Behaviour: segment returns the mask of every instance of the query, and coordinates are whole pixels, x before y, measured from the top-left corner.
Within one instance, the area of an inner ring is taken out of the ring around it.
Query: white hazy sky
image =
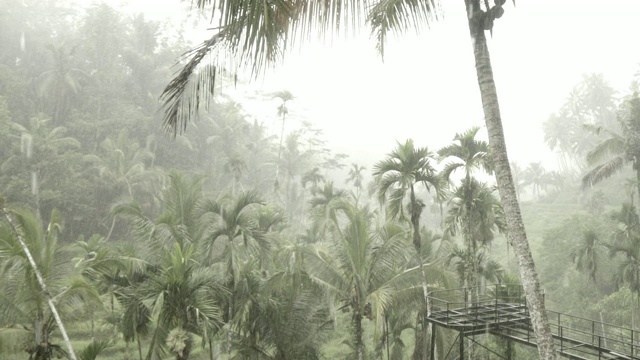
[[[475,125],[484,126],[483,118],[463,0],[441,0],[445,17],[419,33],[411,32],[389,39],[383,64],[366,29],[359,36],[305,45],[287,54],[283,63],[245,88],[226,91],[251,97],[257,92],[268,93],[287,89],[297,97],[291,104],[291,117],[286,126],[292,126],[301,119],[310,120],[323,129],[330,148],[350,155],[350,160],[369,166],[393,149],[396,141],[413,138],[417,144],[435,150],[449,143],[455,134]],[[545,147],[541,124],[560,107],[574,85],[580,82],[583,74],[600,72],[622,95],[626,92],[633,77],[640,69],[640,20],[640,0],[517,0],[515,8],[511,1],[507,2],[505,15],[496,22],[489,44],[509,153],[512,159],[526,166],[529,162],[544,161],[547,168],[556,167],[555,159]],[[134,6],[138,6],[152,17],[174,10],[178,0],[124,0]],[[269,124],[274,124],[276,102],[245,101],[249,113]]]

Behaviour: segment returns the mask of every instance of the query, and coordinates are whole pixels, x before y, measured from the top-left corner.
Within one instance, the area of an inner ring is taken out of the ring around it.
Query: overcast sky
[[[308,44],[287,54],[284,62],[246,88],[224,90],[231,93],[253,97],[256,91],[266,93],[289,89],[296,97],[291,103],[291,118],[287,127],[302,119],[310,120],[323,129],[330,146],[337,151],[349,154],[350,160],[369,166],[391,151],[397,141],[413,138],[417,144],[435,150],[449,143],[455,134],[475,125],[484,127],[482,112],[463,0],[443,0],[444,18],[417,34],[412,32],[389,39],[383,64],[375,49],[375,45],[366,30],[359,35],[344,39]],[[620,93],[625,93],[633,77],[640,69],[640,20],[640,2],[633,0],[517,0],[516,7],[510,0],[505,6],[505,15],[496,22],[489,44],[510,158],[526,166],[529,162],[544,161],[547,168],[556,167],[555,159],[545,147],[541,124],[560,107],[574,85],[580,82],[583,74],[600,72]],[[244,102],[248,111],[266,124],[274,124],[276,103],[249,100]],[[166,7],[148,5],[150,0],[127,0],[154,16],[173,11],[178,0],[164,0]]]

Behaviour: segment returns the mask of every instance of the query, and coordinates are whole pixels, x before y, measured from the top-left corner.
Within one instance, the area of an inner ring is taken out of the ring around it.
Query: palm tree
[[[528,167],[524,170],[524,185],[531,185],[533,190],[533,196],[539,200],[541,195],[540,196],[541,190],[545,190],[550,181],[548,174],[549,174],[543,166],[541,162],[535,163],[530,163]]]
[[[196,260],[195,246],[189,244],[182,246],[175,242],[171,251],[166,254],[159,272],[140,287],[144,304],[149,304],[149,313],[154,315],[155,325],[146,359],[150,360],[163,355],[167,350],[175,354],[177,360],[187,360],[194,344],[192,333],[206,338],[211,333],[221,326],[221,313],[216,300],[225,289],[221,285],[216,272],[209,268],[202,266]]]
[[[53,208],[52,203],[62,197],[59,179],[75,175],[74,168],[79,164],[75,162],[75,150],[80,147],[80,142],[75,138],[66,136],[67,129],[62,126],[51,127],[51,120],[41,114],[29,119],[27,124],[23,125],[15,122],[10,122],[11,137],[20,143],[20,153],[13,154],[1,164],[3,172],[13,174],[19,174],[23,176],[19,185],[20,196],[24,199],[32,199],[37,215],[48,214]],[[40,193],[46,189],[49,194],[46,204],[41,203]],[[25,191],[30,188],[30,193]],[[48,211],[44,211],[46,207]]]
[[[522,191],[522,187],[524,186],[524,177],[522,168],[519,166],[517,162],[513,161],[510,164],[510,165],[512,172],[514,183],[516,190],[518,199],[520,199]]]
[[[428,298],[428,281],[420,255],[422,242],[420,230],[420,219],[424,204],[421,200],[416,197],[415,186],[420,184],[429,191],[433,189],[439,195],[442,190],[441,180],[432,164],[433,154],[426,148],[415,148],[413,140],[409,139],[404,144],[398,143],[396,148],[390,153],[386,159],[375,164],[373,175],[377,178],[378,188],[378,195],[380,202],[387,204],[387,216],[392,219],[406,220],[404,206],[404,199],[408,194],[409,200],[407,207],[410,214],[410,222],[412,226],[412,239],[421,272],[424,301],[422,331],[423,340],[421,343],[425,345],[428,334],[431,330],[431,324],[426,321],[430,311],[430,306]],[[425,347],[422,352],[424,360],[428,352]]]
[[[272,97],[276,98],[280,98],[282,100],[282,104],[278,108],[278,114],[281,118],[282,123],[280,135],[280,140],[278,150],[278,154],[276,166],[275,182],[274,186],[276,193],[279,189],[279,176],[280,164],[281,156],[283,148],[284,135],[285,123],[288,112],[287,102],[294,99],[294,96],[288,91],[282,91],[277,93]]]
[[[107,239],[99,235],[95,235],[86,241],[82,240],[77,241],[75,246],[81,250],[78,257],[74,259],[75,267],[81,271],[82,276],[89,280],[101,295],[109,294],[110,312],[107,316],[107,321],[116,326],[122,335],[127,353],[129,342],[137,341],[139,358],[142,360],[142,338],[149,334],[151,327],[151,314],[149,308],[144,305],[140,292],[140,286],[157,270],[157,266],[141,258],[135,251],[144,256],[150,253],[146,247],[153,244],[145,244],[141,241],[130,247],[121,247],[115,250],[107,247]],[[91,321],[91,336],[94,336],[94,309],[89,309]],[[122,311],[115,311],[117,304]],[[94,347],[101,344],[96,343]]]
[[[295,359],[310,360],[319,358],[320,333],[332,321],[324,287],[315,282],[309,271],[306,259],[313,256],[316,250],[313,245],[301,243],[292,243],[283,238],[274,252],[275,261],[267,278],[263,279],[258,290],[247,297],[261,300],[258,304],[261,319],[254,322],[260,328],[263,333],[261,337],[265,343],[272,344],[276,349],[275,360]]]
[[[151,196],[154,186],[158,184],[160,176],[158,172],[149,168],[148,164],[152,159],[153,154],[145,148],[141,148],[137,141],[130,139],[127,130],[122,130],[115,139],[108,137],[100,144],[100,153],[85,155],[84,159],[98,175],[101,189],[101,199],[120,199],[125,198],[138,201],[148,205],[152,201]],[[112,217],[110,226],[104,225],[108,232],[106,238],[110,239],[116,224],[116,217]]]
[[[363,177],[362,172],[367,168],[354,163],[353,162],[349,171],[348,176],[345,183],[352,183],[356,190],[355,198],[356,200],[356,205],[357,205],[363,185]]]
[[[206,259],[209,264],[217,264],[221,267],[221,271],[224,275],[223,283],[232,293],[228,300],[225,317],[226,322],[231,325],[237,310],[235,306],[237,291],[240,281],[242,266],[244,262],[253,257],[260,258],[265,258],[270,248],[270,244],[259,225],[255,211],[257,207],[264,205],[264,200],[255,190],[239,194],[236,198],[224,197],[218,201],[207,200],[200,206],[201,220],[208,225],[204,228],[201,245]],[[231,331],[228,335],[227,351],[231,351]]]
[[[582,182],[583,187],[589,187],[602,181],[612,176],[617,173],[626,165],[630,164],[636,175],[637,190],[640,197],[640,95],[634,94],[631,98],[625,101],[619,114],[617,119],[621,129],[621,134],[615,132],[611,130],[600,127],[593,129],[597,134],[604,133],[609,136],[601,142],[592,150],[587,155],[587,161],[590,166],[597,165],[592,169],[583,177]]]
[[[492,160],[489,153],[489,146],[487,142],[475,139],[480,128],[476,126],[463,133],[457,133],[453,138],[454,143],[444,147],[438,151],[439,157],[443,160],[451,160],[445,166],[442,172],[443,179],[451,180],[451,176],[456,170],[461,169],[464,171],[465,179],[469,179],[474,170],[483,169],[487,174],[492,174],[493,170]]]
[[[200,72],[196,71],[207,56],[227,48],[243,64],[248,64],[256,74],[268,64],[280,60],[288,44],[300,38],[292,35],[302,31],[304,35],[319,29],[324,31],[339,30],[354,23],[364,15],[378,41],[378,49],[382,56],[388,32],[392,31],[401,32],[410,28],[417,28],[432,21],[438,10],[435,1],[371,1],[363,3],[354,1],[307,2],[303,1],[293,4],[286,2],[276,3],[271,6],[256,6],[254,1],[221,1],[211,8],[221,13],[211,17],[219,20],[218,31],[202,44],[185,55],[187,62],[166,87],[161,97],[165,107],[165,128],[174,133],[185,130],[188,119],[196,117],[202,93],[211,96],[215,87],[211,85],[219,68],[215,66],[207,66]],[[494,21],[503,15],[505,0],[496,0],[493,7],[486,0],[483,7],[480,0],[464,0],[480,92],[498,186],[509,228],[508,235],[513,243],[537,339],[540,356],[544,360],[556,358],[548,320],[545,313],[542,293],[530,250],[510,169],[498,99],[485,32],[493,30]],[[209,2],[198,2],[200,9],[208,6]]]
[[[367,208],[359,209],[346,200],[332,204],[347,219],[343,227],[339,221],[335,224],[335,231],[326,251],[316,251],[315,256],[306,258],[310,265],[310,272],[317,282],[327,287],[342,303],[344,308],[350,309],[352,314],[352,328],[354,358],[360,360],[367,358],[366,346],[363,337],[364,328],[362,321],[367,318],[381,325],[385,311],[398,295],[407,297],[406,284],[416,279],[417,271],[403,271],[401,266],[410,257],[406,250],[403,232],[391,230],[395,235],[381,239],[372,229],[372,215]]]
[[[22,328],[26,330],[29,340],[26,350],[30,358],[36,360],[47,360],[63,356],[76,360],[75,354],[61,319],[71,320],[81,312],[83,305],[89,303],[100,304],[100,300],[92,287],[74,272],[70,262],[70,253],[57,242],[61,227],[59,215],[56,211],[51,216],[51,220],[45,231],[34,213],[26,211],[18,211],[8,212],[3,203],[0,203],[0,211],[9,226],[0,226],[0,274],[3,279],[0,299],[1,327],[8,329]],[[67,352],[60,346],[51,342],[51,335],[56,329],[60,330],[66,345]]]
[[[454,195],[450,202],[453,206],[449,209],[449,213],[445,220],[445,232],[449,235],[455,235],[459,226],[467,249],[468,263],[466,267],[467,273],[463,279],[463,285],[471,288],[472,298],[475,294],[477,269],[475,259],[478,250],[477,245],[478,241],[485,243],[492,240],[491,228],[495,225],[495,206],[499,206],[497,199],[493,200],[492,191],[472,177],[474,170],[481,169],[490,174],[493,170],[487,142],[475,139],[480,127],[473,127],[462,134],[458,133],[453,139],[454,143],[439,150],[438,154],[443,161],[449,159],[442,172],[442,176],[450,182],[452,174],[461,168],[464,172],[464,177],[459,187],[454,190]],[[491,219],[487,225],[487,214],[491,214]],[[486,233],[491,234],[485,239]],[[486,201],[480,204],[482,200]]]
[[[562,172],[571,173],[576,165],[581,172],[586,165],[585,156],[595,145],[595,137],[584,125],[610,127],[614,125],[614,111],[615,107],[613,95],[616,91],[609,85],[601,74],[583,75],[583,81],[574,87],[567,99],[558,112],[550,116],[543,125],[545,136],[545,141],[551,150],[557,152]]]
[[[595,230],[588,228],[589,229],[584,229],[583,234],[579,243],[575,245],[570,254],[572,262],[576,264],[576,268],[578,271],[585,272],[591,280],[595,282],[601,255],[601,249],[607,248],[602,244],[600,243],[599,236]]]
[[[63,118],[69,112],[72,98],[80,92],[82,80],[89,78],[86,73],[78,68],[73,67],[73,61],[75,49],[66,50],[64,45],[57,47],[50,44],[47,48],[51,55],[53,68],[45,71],[40,75],[40,92],[43,97],[50,100],[53,110],[53,123],[60,124]]]
[[[473,288],[477,286],[475,276],[477,272],[475,259],[478,252],[478,245],[485,247],[489,245],[494,238],[496,232],[504,232],[506,228],[503,211],[500,203],[494,194],[495,190],[474,178],[470,178],[462,183],[453,193],[445,222],[445,234],[454,235],[459,232],[463,234],[469,262],[466,268],[469,272],[463,279],[463,284]]]
[[[634,292],[636,297],[640,297],[640,237],[639,228],[640,222],[634,205],[625,202],[620,210],[614,211],[609,215],[618,225],[611,235],[611,242],[607,245],[611,258],[621,254],[622,258],[618,263],[618,268],[614,274],[614,281],[619,285],[628,285],[633,297]],[[632,327],[635,327],[636,321],[634,301],[631,302],[632,323]]]
[[[504,275],[504,271],[501,265],[496,261],[491,259],[485,251],[480,251],[475,254],[468,254],[472,251],[468,249],[463,249],[454,245],[446,261],[447,265],[453,265],[458,278],[463,282],[468,272],[467,267],[469,266],[468,261],[469,257],[473,256],[475,264],[473,268],[477,269],[477,276],[481,278],[483,283],[501,283]]]

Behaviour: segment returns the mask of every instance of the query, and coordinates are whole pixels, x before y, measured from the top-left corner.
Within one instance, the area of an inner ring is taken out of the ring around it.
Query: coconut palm
[[[20,176],[20,178],[9,182],[7,193],[18,194],[21,199],[33,199],[33,204],[39,216],[47,215],[54,208],[53,204],[60,204],[63,197],[62,189],[67,183],[60,183],[59,179],[68,179],[78,173],[79,166],[76,149],[80,148],[80,142],[74,138],[66,135],[67,129],[62,126],[51,127],[51,119],[40,114],[29,119],[25,125],[14,122],[9,122],[10,138],[20,144],[20,153],[14,153],[6,159],[0,165],[2,172],[12,177]],[[48,193],[47,200],[43,204],[40,194],[43,190]],[[70,192],[74,191],[73,187],[63,189]]]
[[[74,270],[70,261],[72,254],[58,243],[58,237],[62,228],[59,215],[56,211],[51,216],[51,220],[45,231],[35,215],[28,211],[14,211],[9,213],[2,204],[2,214],[8,225],[0,225],[0,274],[2,278],[0,302],[0,326],[9,332],[0,331],[1,334],[18,333],[27,339],[26,351],[32,360],[47,360],[63,356],[77,359],[61,320],[75,320],[86,303],[100,304],[100,300],[93,287]],[[68,350],[52,342],[52,333],[59,328]]]
[[[602,127],[598,127],[593,129],[596,134],[604,133],[608,136],[587,154],[587,161],[590,166],[597,165],[592,169],[583,177],[582,182],[583,187],[589,187],[602,181],[612,176],[617,173],[627,165],[631,165],[635,173],[637,190],[640,197],[640,96],[635,94],[625,101],[622,106],[617,119],[621,129],[621,134]]]
[[[530,163],[528,167],[524,171],[524,185],[527,186],[529,185],[532,186],[533,194],[534,197],[539,200],[541,196],[541,191],[546,189],[550,183],[550,179],[549,174],[543,166],[541,162],[537,162],[535,163]]]
[[[409,198],[407,208],[410,215],[409,220],[412,226],[412,239],[422,276],[423,298],[424,296],[422,332],[423,339],[421,343],[426,345],[427,334],[431,331],[431,324],[426,321],[430,311],[428,296],[428,279],[420,256],[422,242],[421,235],[420,218],[424,205],[423,201],[417,198],[415,189],[416,185],[420,185],[428,191],[432,190],[437,194],[442,193],[442,181],[432,164],[434,155],[426,148],[415,148],[413,140],[409,139],[404,144],[398,143],[396,148],[390,153],[386,159],[375,164],[373,175],[377,178],[378,188],[378,196],[381,203],[386,203],[387,216],[392,219],[407,220],[405,213],[405,197]],[[425,347],[422,351],[422,355],[425,359],[428,352]]]
[[[74,48],[67,50],[65,46],[56,46],[50,45],[47,47],[52,59],[52,68],[43,72],[40,76],[40,86],[39,90],[41,95],[50,102],[53,110],[53,122],[57,124],[61,123],[63,118],[67,115],[70,109],[73,97],[78,94],[82,86],[82,82],[89,77],[85,72],[78,68],[73,67],[73,61],[75,50]]]
[[[400,32],[428,24],[438,15],[438,7],[435,1],[415,1],[411,0],[389,1],[372,0],[364,2],[332,0],[328,2],[285,2],[275,3],[270,6],[257,6],[254,1],[220,1],[211,6],[213,18],[218,19],[218,31],[200,45],[185,55],[186,60],[183,67],[166,87],[162,95],[165,108],[165,128],[175,134],[186,129],[187,119],[196,117],[202,95],[211,96],[214,90],[215,74],[226,67],[213,63],[197,71],[210,54],[229,54],[238,63],[248,65],[256,74],[270,64],[281,59],[290,43],[300,39],[299,33],[308,34],[319,29],[324,32],[341,30],[365,18],[377,40],[377,48],[382,56],[388,32]],[[541,357],[545,360],[555,358],[553,341],[544,308],[542,293],[530,250],[510,169],[496,89],[486,37],[486,31],[492,31],[495,20],[503,16],[505,0],[495,0],[493,6],[479,0],[465,0],[466,15],[476,67],[476,71],[497,181],[509,228],[508,234],[513,244],[532,316],[533,327],[538,337],[538,347]],[[211,2],[198,2],[199,8],[207,8]]]
[[[524,177],[522,168],[519,166],[517,162],[513,161],[510,164],[510,165],[512,172],[514,184],[515,185],[518,199],[520,199],[522,191],[522,187],[524,186]]]
[[[337,297],[345,309],[350,309],[352,316],[352,343],[355,359],[361,360],[367,357],[366,347],[363,336],[363,320],[367,318],[375,322],[377,329],[382,324],[385,311],[393,302],[395,297],[416,296],[416,292],[404,291],[412,281],[417,280],[418,270],[403,271],[402,266],[409,257],[403,231],[392,231],[394,235],[379,237],[372,228],[372,215],[367,208],[359,209],[346,200],[332,204],[344,217],[344,226],[339,219],[335,226],[335,231],[326,250],[316,251],[315,256],[306,258],[310,265],[310,272],[316,281],[324,286]]]
[[[446,269],[445,259],[450,252],[451,244],[448,238],[443,238],[442,235],[422,227],[421,230],[421,239],[420,252],[418,257],[409,259],[407,267],[420,269],[421,263],[425,273],[429,274],[429,287],[430,291],[450,288],[454,282],[454,275]],[[427,329],[431,334],[431,341],[425,335],[425,324],[424,311],[417,311],[415,325],[413,326],[415,342],[414,351],[412,355],[412,359],[422,359],[427,348],[430,344],[432,348],[428,352],[432,354],[431,359],[443,358],[447,349],[443,346],[446,342],[446,335],[443,331],[437,332],[433,323],[431,329]],[[423,309],[424,305],[424,299],[421,295],[419,299],[414,299],[414,305],[409,306],[412,308]],[[407,304],[399,304],[400,308]],[[398,310],[394,307],[393,311]]]
[[[570,254],[572,262],[576,264],[576,269],[587,274],[590,279],[595,282],[602,251],[606,248],[600,241],[598,233],[592,229],[588,228],[583,230],[583,233],[579,243],[575,245]]]
[[[80,240],[76,242],[76,247],[80,249],[78,256],[74,259],[75,267],[80,270],[82,275],[92,283],[101,295],[108,295],[109,310],[106,320],[119,330],[125,343],[127,353],[129,344],[133,341],[137,341],[139,358],[142,360],[142,338],[147,336],[151,327],[151,312],[143,303],[139,290],[140,285],[149,279],[150,275],[156,271],[156,267],[136,254],[136,250],[131,247],[109,248],[104,237],[95,235],[86,241]],[[154,244],[143,244],[136,242],[137,253],[148,254],[147,247]],[[94,309],[88,309],[91,320],[91,334],[93,338],[94,322]],[[91,347],[101,349],[100,342]]]
[[[615,283],[619,286],[627,285],[633,297],[634,293],[637,300],[630,303],[632,316],[631,325],[634,329],[637,323],[636,306],[640,290],[640,241],[636,237],[632,243],[615,245],[610,248],[610,252],[612,256],[619,254],[624,257],[618,263],[618,267],[615,272],[614,279]]]
[[[572,173],[576,168],[581,171],[586,167],[585,156],[596,144],[594,135],[584,125],[602,126],[608,128],[614,126],[615,118],[614,89],[609,85],[601,74],[583,75],[583,81],[574,87],[567,99],[558,112],[550,116],[543,125],[545,140],[549,148],[557,153],[562,173]]]

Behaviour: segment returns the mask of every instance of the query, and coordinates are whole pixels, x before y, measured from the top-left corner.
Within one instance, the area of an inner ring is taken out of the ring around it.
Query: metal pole
[[[601,349],[602,351],[601,342],[601,336],[598,336],[598,359],[600,360],[601,358],[601,352],[602,354]]]
[[[459,359],[462,360],[464,359],[464,334],[461,330],[459,338],[460,342],[459,347],[460,352],[460,356]]]
[[[436,333],[436,327],[437,327],[435,323],[432,323],[431,345],[430,351],[431,355],[430,359],[435,359],[435,351]]]

